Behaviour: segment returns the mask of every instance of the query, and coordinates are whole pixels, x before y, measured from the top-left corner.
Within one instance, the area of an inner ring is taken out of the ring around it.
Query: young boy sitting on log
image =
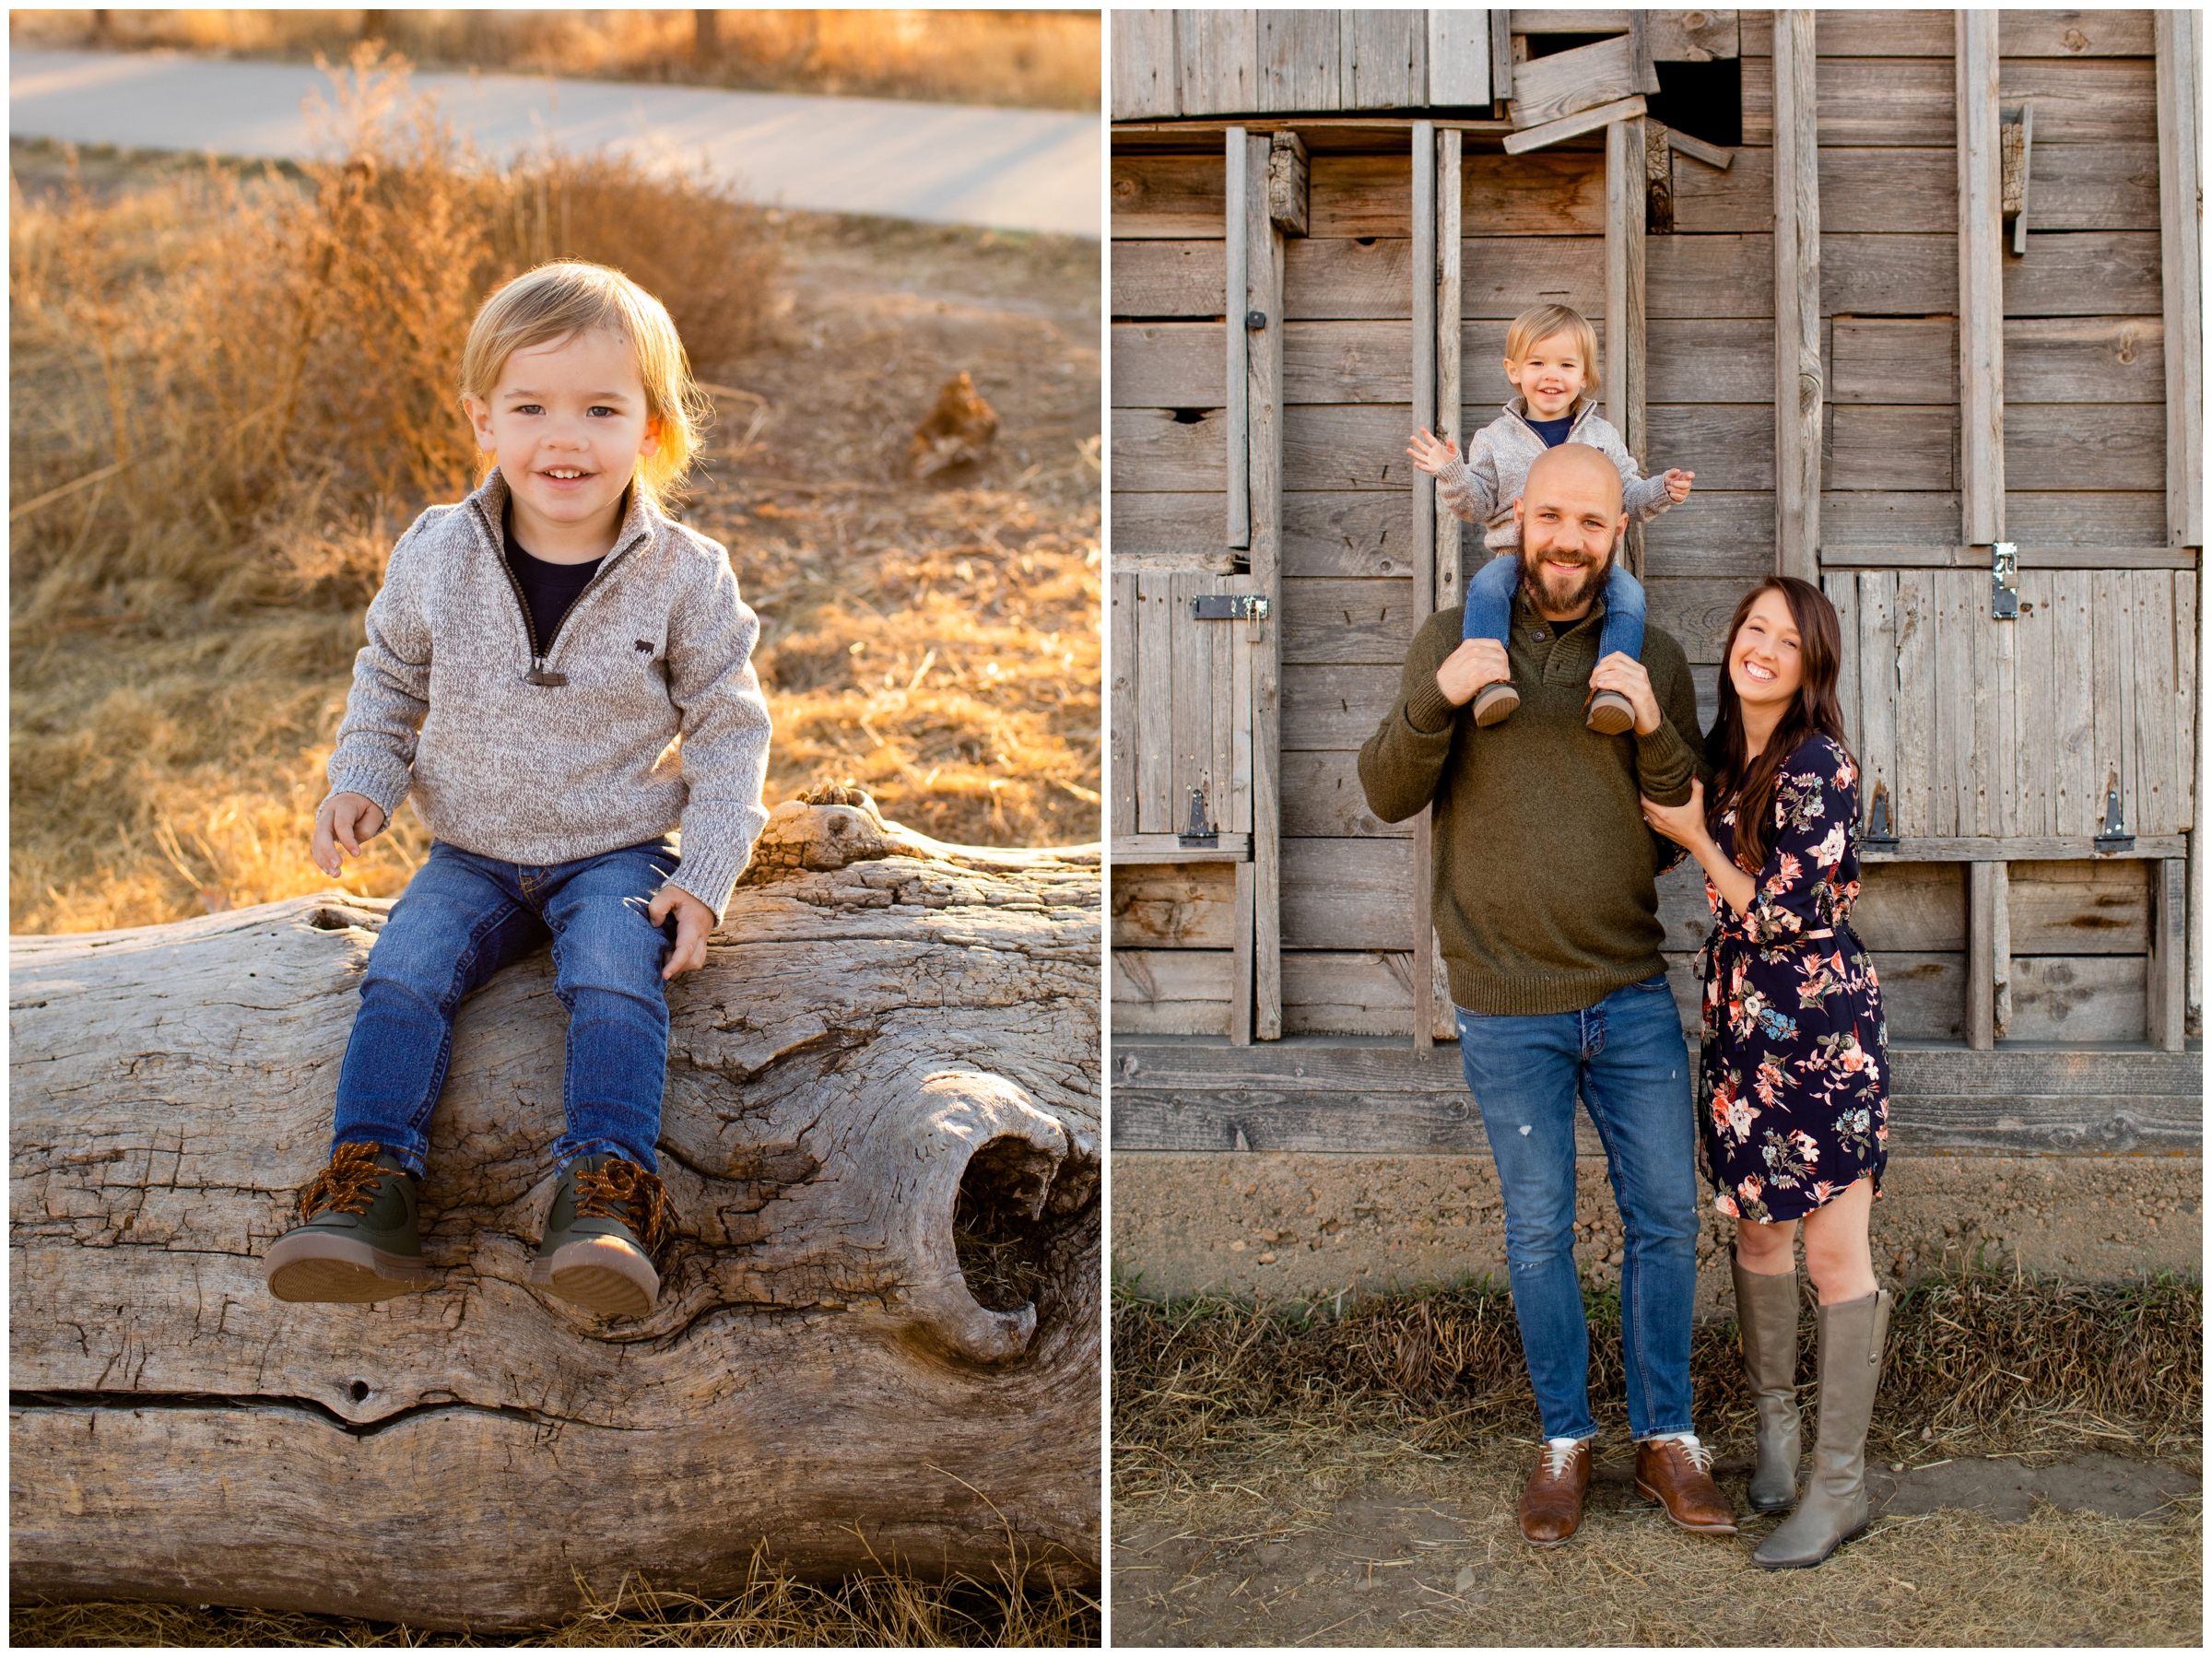
[[[1625,511],[1636,522],[1647,521],[1689,496],[1695,473],[1673,469],[1655,478],[1644,479],[1616,429],[1596,412],[1596,338],[1591,323],[1569,307],[1547,303],[1524,311],[1509,326],[1504,369],[1519,393],[1500,417],[1477,433],[1463,462],[1453,442],[1419,429],[1407,450],[1417,468],[1437,477],[1439,499],[1461,519],[1486,523],[1486,542],[1495,556],[1467,582],[1463,638],[1506,641],[1512,599],[1522,582],[1520,530],[1514,510],[1533,463],[1549,448],[1571,441],[1600,449],[1621,472]],[[1603,592],[1606,612],[1599,640],[1600,664],[1616,652],[1640,657],[1646,605],[1642,587],[1615,556]],[[1614,690],[1593,690],[1585,723],[1602,734],[1618,734],[1633,727],[1635,714],[1627,699]],[[1494,725],[1517,709],[1521,698],[1509,680],[1488,683],[1477,694],[1472,711],[1477,725]]]
[[[331,1162],[299,1195],[299,1223],[268,1249],[264,1268],[270,1292],[283,1300],[372,1302],[429,1287],[416,1219],[429,1118],[445,1082],[456,1005],[503,966],[551,940],[558,997],[570,1013],[556,1192],[530,1281],[605,1315],[643,1315],[658,1295],[655,1260],[675,1222],[655,1164],[669,1027],[665,981],[699,966],[759,830],[771,721],[749,659],[759,631],[722,546],[663,515],[661,497],[687,470],[698,443],[697,395],[673,322],[658,301],[614,269],[564,261],[523,275],[488,300],[474,321],[460,366],[461,399],[480,447],[497,462],[465,500],[428,510],[398,541],[373,604],[310,847],[317,866],[334,876],[410,795],[434,842],[375,941],[339,1077]]]

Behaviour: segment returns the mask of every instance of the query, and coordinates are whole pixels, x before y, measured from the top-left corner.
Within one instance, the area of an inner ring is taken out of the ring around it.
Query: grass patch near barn
[[[617,264],[668,302],[716,410],[684,516],[725,545],[764,629],[757,657],[775,723],[769,803],[822,781],[858,781],[890,816],[940,840],[1005,845],[1086,842],[1100,835],[1099,244],[759,210],[700,179],[649,178],[619,159],[538,158],[502,172],[479,168],[426,117],[403,140],[371,142],[369,113],[406,95],[390,65],[357,65],[335,116],[359,140],[343,164],[255,168],[11,146],[11,931],[56,933],[160,923],[328,887],[304,849],[370,599],[394,539],[424,504],[460,498],[478,464],[450,385],[469,316],[490,287],[543,258],[569,254]],[[916,484],[901,475],[907,438],[949,375],[965,369],[1002,417],[994,451],[964,474]],[[410,808],[339,883],[361,896],[395,895],[428,847]]]
[[[1113,1308],[1114,1602],[1116,1643],[1698,1644],[2022,1644],[2192,1642],[2201,1636],[2201,1283],[2175,1280],[2082,1287],[1975,1272],[1921,1282],[1899,1300],[1869,1458],[1887,1487],[1929,1485],[1954,1497],[1897,1507],[1818,1571],[1759,1572],[1747,1554],[1775,1521],[1751,1518],[1746,1497],[1752,1416],[1732,1325],[1699,1327],[1691,1357],[1698,1424],[1744,1523],[1736,1538],[1678,1533],[1632,1493],[1616,1298],[1592,1294],[1592,1381],[1599,1468],[1578,1535],[1559,1550],[1529,1549],[1515,1530],[1514,1506],[1538,1428],[1509,1299],[1486,1287],[1266,1308],[1212,1299],[1163,1303],[1120,1293]],[[2021,1518],[1999,1518],[1971,1496],[2006,1468],[2044,1484],[2077,1462],[2129,1490],[2113,1513],[2020,1498]],[[1801,1382],[1815,1378],[1810,1311],[1801,1333]],[[1808,1449],[1816,1413],[1805,1396]]]

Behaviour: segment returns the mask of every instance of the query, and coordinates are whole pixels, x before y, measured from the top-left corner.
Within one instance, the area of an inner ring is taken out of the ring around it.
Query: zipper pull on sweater
[[[543,659],[539,658],[533,665],[532,670],[525,675],[525,682],[532,685],[555,687],[565,687],[568,682],[565,675],[544,671]]]

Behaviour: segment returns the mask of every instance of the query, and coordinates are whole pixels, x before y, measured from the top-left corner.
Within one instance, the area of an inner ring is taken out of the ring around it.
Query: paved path
[[[1101,121],[1091,115],[514,76],[416,73],[413,87],[437,94],[444,111],[485,155],[501,157],[546,138],[567,150],[614,149],[672,167],[704,163],[755,200],[796,208],[1098,237],[1100,233]],[[205,59],[168,53],[12,52],[9,59],[10,135],[256,158],[309,159],[320,142],[301,111],[310,93],[330,94],[330,79],[312,67]]]

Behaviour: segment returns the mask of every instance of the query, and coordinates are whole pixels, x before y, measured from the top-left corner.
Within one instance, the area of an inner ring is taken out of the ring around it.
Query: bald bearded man
[[[1514,506],[1524,560],[1508,642],[1462,638],[1458,609],[1438,612],[1418,630],[1394,708],[1361,752],[1359,772],[1372,810],[1394,823],[1434,804],[1433,911],[1456,1005],[1465,1075],[1483,1118],[1504,1197],[1510,1287],[1547,1440],[1520,1501],[1520,1528],[1531,1545],[1558,1545],[1576,1531],[1591,1469],[1587,1325],[1573,1252],[1576,1215],[1574,1105],[1579,1093],[1603,1143],[1626,1234],[1621,1282],[1623,1357],[1638,1488],[1686,1530],[1733,1534],[1735,1516],[1710,1477],[1711,1455],[1693,1432],[1688,1368],[1699,1218],[1688,1055],[1665,973],[1653,877],[1675,854],[1646,828],[1638,797],[1681,804],[1704,768],[1691,676],[1681,646],[1661,628],[1646,626],[1640,661],[1618,652],[1597,662],[1605,580],[1626,527],[1618,470],[1598,449],[1569,442],[1537,459]],[[1636,713],[1631,732],[1605,736],[1584,723],[1589,686],[1619,691]],[[1477,728],[1468,707],[1482,686],[1510,677],[1523,696],[1513,719]]]

